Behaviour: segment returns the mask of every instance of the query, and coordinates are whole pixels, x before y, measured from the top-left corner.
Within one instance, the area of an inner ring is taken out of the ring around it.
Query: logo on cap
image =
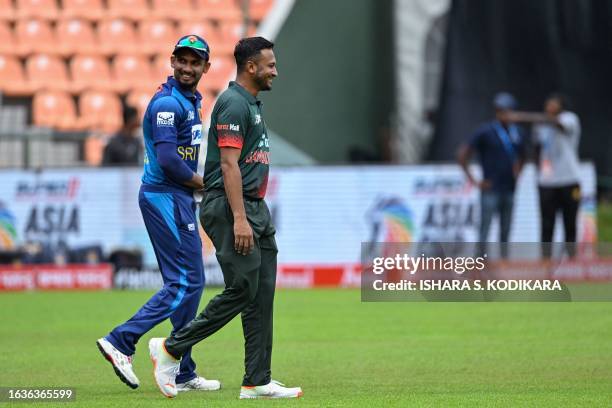
[[[198,40],[197,39],[196,37],[192,35],[192,37],[191,35],[188,39],[188,40],[190,43],[194,43]]]

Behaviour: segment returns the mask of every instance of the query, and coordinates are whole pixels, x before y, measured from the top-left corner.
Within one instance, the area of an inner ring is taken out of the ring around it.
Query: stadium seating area
[[[170,53],[177,38],[186,34],[198,34],[207,39],[211,48],[211,70],[200,85],[205,95],[204,111],[208,111],[216,93],[225,87],[234,67],[231,55],[236,40],[244,34],[252,35],[260,22],[272,6],[273,0],[111,0],[0,0],[0,93],[9,96],[32,98],[32,124],[64,131],[81,131],[112,132],[120,126],[122,103],[132,104],[142,111],[152,94],[170,72]]]

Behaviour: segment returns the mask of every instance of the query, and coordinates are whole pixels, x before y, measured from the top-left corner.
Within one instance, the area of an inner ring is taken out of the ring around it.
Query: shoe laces
[[[283,392],[286,388],[285,384],[275,380],[271,380],[271,381],[269,384],[270,390],[272,390],[272,392]]]
[[[123,366],[130,365],[131,365],[133,360],[133,356],[128,356],[122,353],[117,350],[114,354],[115,359],[116,363]]]
[[[193,379],[193,380],[196,384],[200,385],[204,385],[207,380],[203,377],[199,377],[199,376]]]

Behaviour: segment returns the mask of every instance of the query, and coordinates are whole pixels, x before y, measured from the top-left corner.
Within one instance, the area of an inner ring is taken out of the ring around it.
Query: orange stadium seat
[[[31,90],[27,82],[23,67],[19,60],[14,56],[4,55],[0,55],[0,92],[12,95],[26,95],[31,94]]]
[[[220,37],[222,40],[219,51],[223,54],[232,55],[235,47],[237,43],[241,38],[253,36],[256,34],[256,29],[255,25],[248,25],[245,33],[243,22],[236,21],[225,21],[220,24]]]
[[[56,35],[58,50],[60,54],[67,56],[79,53],[84,54],[95,53],[98,49],[96,37],[91,23],[85,20],[77,18],[72,18],[59,21],[56,27]]]
[[[211,66],[207,74],[205,74],[200,82],[200,86],[203,90],[217,92],[225,89],[232,78],[236,68],[235,65],[234,59],[230,57],[224,56],[211,59]]]
[[[46,89],[68,91],[69,89],[69,82],[67,69],[66,65],[59,57],[46,54],[38,54],[29,57],[26,62],[26,71],[29,82],[34,92]]]
[[[79,122],[86,128],[92,130],[98,130],[110,133],[117,131],[122,125],[122,107],[120,99],[116,94],[106,91],[101,91],[91,90],[81,94],[79,100],[79,111],[80,117]]]
[[[0,0],[0,20],[8,20],[13,21],[16,17],[16,11],[14,7],[13,2],[12,0]]]
[[[155,88],[148,90],[135,90],[128,93],[126,100],[127,104],[134,107],[138,110],[140,118],[142,119],[146,111],[148,105],[155,92]]]
[[[20,19],[27,18],[39,18],[49,20],[54,20],[58,18],[59,14],[58,5],[56,0],[16,0],[17,17]]]
[[[108,7],[107,12],[108,17],[113,18],[121,18],[130,19],[136,21],[142,20],[150,16],[150,11],[147,0],[107,0]]]
[[[205,83],[203,84],[201,83],[198,90],[202,95],[203,99],[202,100],[202,121],[207,123],[210,118],[210,114],[212,111],[217,94],[217,92],[213,92],[205,89]]]
[[[55,37],[49,22],[39,19],[25,19],[18,21],[15,30],[15,34],[17,46],[17,54],[24,56],[35,52],[46,53],[56,53],[57,47]]]
[[[236,0],[196,0],[195,4],[198,16],[209,19],[229,21],[234,21],[243,19],[239,4]]]
[[[142,49],[137,42],[137,36],[132,22],[128,20],[116,18],[116,19],[105,20],[100,22],[98,26],[98,37],[100,45],[100,51],[105,54],[108,55],[116,54],[120,52],[126,52],[133,53],[142,52]]]
[[[151,8],[152,15],[158,18],[168,18],[179,21],[193,17],[196,12],[190,0],[152,0],[152,10]]]
[[[4,21],[0,21],[0,54],[5,55],[15,54],[17,51],[15,43],[15,37],[13,31],[10,26],[8,22]]]
[[[173,75],[173,70],[170,64],[170,53],[166,53],[164,54],[159,54],[154,57],[153,66],[153,71],[152,76],[155,82],[156,80],[156,87],[162,83],[166,81],[167,77]]]
[[[249,15],[250,19],[255,21],[259,21],[263,20],[273,6],[274,0],[249,0]]]
[[[110,69],[107,61],[104,57],[96,55],[76,55],[70,62],[71,91],[78,93],[86,89],[108,89],[110,85]]]
[[[33,120],[34,125],[39,126],[56,128],[60,130],[75,130],[79,129],[77,120],[75,103],[71,95],[66,92],[58,91],[42,91],[34,95],[32,108]]]
[[[61,13],[64,18],[83,18],[89,20],[94,21],[104,18],[105,12],[103,5],[102,0],[62,0],[62,11]]]
[[[104,139],[108,139],[96,131],[86,137],[83,150],[85,161],[91,166],[97,167],[102,163],[104,152],[104,148],[106,144]]]
[[[112,89],[120,93],[124,93],[130,90],[141,89],[154,89],[158,82],[154,78],[150,63],[143,55],[120,54],[114,58],[111,69],[112,73]]]
[[[249,36],[249,31],[245,32],[243,23],[239,21],[228,21],[221,23],[219,29],[220,33],[220,37],[222,41],[220,44],[220,51],[224,54],[232,54],[236,44],[240,39],[244,37]]]
[[[140,22],[138,29],[138,38],[144,52],[150,55],[154,55],[158,53],[166,53],[170,54],[178,38],[174,25],[169,20],[163,19],[153,19]]]

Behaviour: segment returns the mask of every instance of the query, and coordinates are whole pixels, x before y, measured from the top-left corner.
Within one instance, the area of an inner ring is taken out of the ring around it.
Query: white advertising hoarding
[[[359,262],[361,243],[369,241],[388,242],[430,241],[449,242],[459,241],[476,242],[480,215],[479,190],[468,183],[459,167],[452,165],[423,166],[337,167],[321,167],[288,169],[275,173],[276,182],[275,191],[268,200],[276,219],[280,263],[330,263]],[[510,240],[514,242],[538,242],[540,237],[539,222],[539,207],[535,167],[527,166],[520,177],[515,194],[515,205]],[[595,173],[592,165],[584,164],[581,170],[582,202],[579,219],[579,241],[592,241],[596,239],[595,211]],[[492,242],[498,239],[498,225],[494,220],[489,237]],[[562,226],[559,222],[555,239],[560,240],[562,236]]]
[[[368,166],[284,168],[273,171],[270,178],[267,199],[276,225],[280,265],[338,265],[359,263],[361,243],[367,241],[476,241],[479,218],[478,190],[467,183],[459,167],[454,165],[428,165],[424,166]],[[37,172],[23,171],[0,171],[0,248],[9,248],[27,241],[57,242],[61,240],[71,247],[100,245],[107,254],[117,247],[141,248],[149,265],[155,264],[155,259],[138,207],[138,192],[141,174],[140,169],[66,169]],[[516,193],[511,242],[537,242],[539,238],[539,214],[535,167],[527,166],[519,180]],[[579,241],[596,241],[595,206],[595,173],[592,164],[583,164],[581,170],[582,203],[579,218]],[[214,248],[206,238],[204,244],[205,261],[210,273],[215,274]],[[489,237],[494,242],[498,234],[495,221]],[[562,228],[559,224],[556,240],[561,238]]]

